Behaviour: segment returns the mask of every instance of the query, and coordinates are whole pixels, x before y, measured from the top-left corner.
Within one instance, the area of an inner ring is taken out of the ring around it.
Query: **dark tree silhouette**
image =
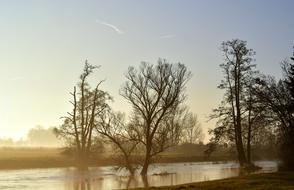
[[[83,73],[80,76],[80,80],[78,84],[78,87],[74,87],[74,91],[70,94],[73,96],[73,100],[69,102],[72,104],[73,108],[72,112],[68,112],[68,116],[63,117],[64,121],[63,125],[56,129],[56,133],[62,138],[66,139],[70,145],[74,147],[76,154],[77,166],[81,169],[87,168],[93,145],[95,136],[94,129],[97,124],[97,118],[99,115],[104,113],[104,110],[109,108],[107,103],[110,97],[107,93],[99,89],[100,84],[104,81],[99,82],[93,90],[87,81],[88,78],[93,72],[98,67],[90,65],[86,60]]]
[[[294,66],[293,64],[289,64],[289,67],[287,69],[287,73],[285,81],[286,85],[287,83],[287,88],[290,90],[292,98],[293,96],[294,98]]]
[[[191,75],[186,66],[180,63],[176,64],[171,64],[164,60],[160,59],[157,65],[154,65],[143,62],[140,66],[138,70],[130,66],[126,75],[127,81],[121,89],[121,95],[132,105],[134,118],[136,122],[136,126],[135,130],[140,141],[145,147],[145,154],[141,174],[146,176],[148,169],[148,165],[152,162],[152,158],[169,147],[167,142],[171,139],[170,135],[173,130],[168,127],[170,125],[163,125],[175,112],[185,99],[185,95],[184,92],[185,86]]]
[[[293,66],[294,62],[294,54],[293,52],[293,57],[290,57],[290,58],[293,63],[289,63],[286,61],[284,61],[282,67],[284,72],[285,78],[284,82],[286,83],[287,87],[291,94],[292,100],[292,102],[289,108],[293,113],[294,111],[294,64]]]
[[[289,92],[290,96],[288,98],[284,97],[282,98],[287,99],[288,99],[288,105],[284,105],[286,114],[289,117],[286,120],[288,124],[286,127],[282,128],[282,131],[284,133],[283,138],[281,149],[282,157],[284,164],[284,169],[294,170],[294,152],[293,154],[294,146],[294,96],[294,54],[293,52],[293,57],[289,57],[293,63],[289,63],[288,61],[283,61],[282,66],[284,73],[285,79],[283,80],[286,85],[285,87]]]
[[[245,100],[247,84],[248,80],[252,77],[253,72],[254,74],[253,68],[256,66],[252,63],[255,53],[252,49],[248,49],[245,41],[234,39],[235,40],[227,41],[222,43],[222,50],[224,57],[225,62],[219,66],[223,69],[224,78],[218,88],[225,90],[224,98],[221,104],[218,108],[214,110],[214,114],[210,116],[212,119],[217,118],[218,120],[217,124],[218,126],[210,132],[214,135],[212,141],[219,141],[223,138],[229,139],[230,141],[234,141],[236,146],[238,159],[241,166],[248,162],[245,152],[243,134],[245,129],[244,118],[244,112],[248,112],[247,108],[252,109],[244,104]],[[215,146],[211,145],[211,147],[217,147]],[[249,113],[249,119],[250,117],[250,112]]]
[[[291,92],[288,88],[286,83],[282,80],[276,81],[274,77],[268,76],[264,76],[258,80],[260,86],[255,90],[260,102],[264,105],[268,113],[271,114],[270,118],[275,127],[276,126],[278,130],[279,138],[281,158],[283,162],[283,168],[289,170],[294,170],[294,156],[293,152],[294,146],[294,120],[293,111],[289,108],[292,102]]]
[[[267,113],[266,106],[262,104],[259,100],[257,95],[255,93],[255,89],[258,88],[258,84],[256,82],[257,77],[258,79],[259,73],[257,72],[251,72],[246,79],[246,85],[244,89],[244,93],[242,102],[243,112],[243,116],[242,120],[244,128],[243,133],[245,143],[246,141],[247,163],[252,166],[253,166],[251,159],[252,157],[251,152],[252,140],[254,139],[256,144],[257,142],[258,144],[257,140],[262,138],[259,138],[260,134],[260,130],[264,130],[265,131],[270,127],[271,123],[271,122],[268,117],[272,117]]]

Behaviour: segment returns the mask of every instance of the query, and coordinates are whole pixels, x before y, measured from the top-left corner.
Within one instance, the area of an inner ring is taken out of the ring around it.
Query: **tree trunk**
[[[142,175],[141,178],[142,176],[143,185],[144,183],[144,188],[148,188],[149,186],[149,184],[148,179],[146,175]]]
[[[238,139],[237,144],[238,160],[240,165],[242,166],[246,163],[246,159],[245,152],[243,146],[243,144],[241,140],[239,140]]]
[[[132,165],[132,163],[129,159],[129,156],[125,154],[124,157],[125,157],[126,167],[132,177],[135,173],[135,169]]]
[[[247,142],[247,162],[250,166],[251,162],[251,117],[250,119],[251,115],[251,105],[249,109],[248,122],[248,127]]]
[[[150,159],[148,155],[147,157],[147,153],[146,155],[143,167],[140,174],[143,175],[147,175],[148,169],[150,163]]]
[[[89,162],[87,153],[85,152],[87,151],[80,151],[79,153],[78,151],[77,160],[77,168],[80,170],[87,170],[88,168],[88,162]]]
[[[240,105],[239,98],[237,95],[236,102],[236,110],[237,114],[236,121],[236,130],[237,134],[236,135],[237,139],[236,143],[238,153],[238,157],[240,165],[243,166],[246,162],[246,158],[244,149],[243,145],[242,136],[242,131],[241,120],[241,116]]]
[[[151,155],[150,156],[151,152],[151,147],[148,143],[146,149],[145,160],[143,166],[143,167],[140,174],[144,176],[145,175],[147,175],[148,169],[150,163],[150,159]]]
[[[251,164],[251,126],[249,126],[248,132],[247,147],[247,160],[248,164]]]
[[[241,91],[240,76],[241,76],[240,71],[240,63],[238,60],[238,55],[237,57],[237,66],[235,70],[235,80],[236,78],[235,85],[235,95],[236,113],[236,122],[237,142],[236,140],[237,144],[238,157],[240,165],[243,166],[246,162],[246,158],[244,149],[243,145],[242,136],[242,132],[241,115],[240,96]]]
[[[236,129],[237,133],[237,145],[236,143],[238,154],[238,159],[241,166],[243,166],[246,162],[246,158],[244,148],[243,146],[241,125],[240,119],[241,118],[237,119],[237,131]]]

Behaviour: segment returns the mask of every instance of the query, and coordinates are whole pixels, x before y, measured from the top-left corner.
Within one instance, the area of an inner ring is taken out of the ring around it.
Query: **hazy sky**
[[[181,62],[187,65],[194,75],[188,86],[188,104],[193,112],[198,114],[205,129],[214,126],[213,122],[206,123],[207,117],[220,101],[223,92],[216,88],[222,76],[219,66],[223,59],[219,48],[222,41],[238,38],[248,41],[248,47],[252,48],[257,52],[256,59],[257,68],[263,72],[279,77],[281,73],[279,62],[291,55],[294,42],[294,0],[248,0],[244,1],[236,0],[176,0],[107,0],[103,1],[45,0],[26,1],[2,0],[0,4],[0,130],[0,137],[8,137],[19,138],[25,135],[28,129],[40,125],[47,127],[60,125],[62,121],[60,117],[65,115],[67,111],[71,110],[69,93],[77,81],[86,58],[91,64],[101,65],[101,69],[96,72],[90,81],[106,80],[102,87],[114,97],[113,107],[117,110],[128,111],[130,107],[123,98],[119,96],[119,90],[124,81],[124,75],[129,65],[138,66],[142,60],[154,63],[161,57],[173,62]]]

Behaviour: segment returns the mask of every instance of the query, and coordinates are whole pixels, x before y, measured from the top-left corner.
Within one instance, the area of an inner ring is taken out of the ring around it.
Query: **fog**
[[[35,127],[30,129],[25,137],[17,140],[12,138],[1,138],[0,141],[0,147],[59,147],[63,146],[61,140],[57,138],[54,132],[54,127],[49,127],[47,128],[39,125]]]

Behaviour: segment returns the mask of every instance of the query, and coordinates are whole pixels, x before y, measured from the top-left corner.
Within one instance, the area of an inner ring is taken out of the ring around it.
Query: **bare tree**
[[[158,64],[154,65],[143,62],[140,66],[138,70],[130,66],[126,75],[127,81],[121,89],[121,95],[132,105],[134,117],[136,118],[136,128],[134,128],[140,142],[145,148],[145,153],[143,167],[141,171],[141,175],[146,175],[148,170],[148,165],[152,162],[152,158],[164,150],[166,146],[165,145],[168,135],[168,131],[163,129],[165,125],[163,124],[185,100],[185,96],[184,92],[185,86],[191,75],[184,64],[170,64],[165,60],[159,59]]]
[[[243,110],[243,123],[242,121],[243,127],[243,131],[244,143],[246,143],[247,161],[247,163],[251,165],[252,168],[253,166],[251,158],[252,157],[251,153],[252,139],[253,139],[257,140],[260,135],[259,131],[261,130],[265,131],[269,129],[266,129],[271,127],[271,123],[270,118],[271,116],[267,110],[265,105],[261,103],[256,93],[256,90],[259,86],[256,81],[257,81],[259,77],[258,72],[253,72],[255,73],[249,73],[249,74],[245,80],[246,80],[246,87],[244,88],[244,92],[242,104]]]
[[[258,83],[261,85],[257,88],[255,90],[260,102],[265,106],[267,112],[271,114],[271,119],[274,124],[273,126],[277,127],[278,131],[280,150],[280,154],[282,162],[283,169],[288,170],[294,170],[294,161],[293,163],[294,157],[293,151],[294,143],[294,126],[293,103],[292,90],[285,81],[281,80],[275,80],[275,78],[270,76],[264,76],[259,79]],[[284,63],[283,67],[290,70],[290,66],[288,63]],[[286,73],[285,72],[286,77],[291,77]],[[283,80],[287,80],[287,78]]]
[[[223,69],[224,78],[218,88],[226,90],[225,92],[224,99],[218,109],[214,109],[214,113],[210,118],[218,118],[218,127],[211,131],[216,138],[212,139],[217,141],[224,137],[225,137],[231,141],[235,141],[236,148],[237,150],[237,154],[240,165],[244,165],[247,161],[244,146],[243,134],[244,128],[244,124],[242,121],[244,120],[244,116],[243,112],[247,112],[246,108],[243,104],[245,93],[247,78],[249,78],[252,73],[252,68],[256,67],[252,63],[255,53],[252,49],[248,49],[245,41],[234,39],[235,40],[227,41],[222,43],[222,51],[224,55],[225,62],[219,66]]]
[[[111,145],[114,153],[113,157],[117,165],[116,169],[121,169],[125,168],[129,171],[131,175],[134,175],[136,169],[139,164],[137,160],[137,154],[139,153],[138,146],[139,142],[135,136],[134,131],[132,125],[126,123],[124,114],[120,113],[114,113],[110,110],[107,110],[105,113],[100,115],[100,119],[98,125],[96,125],[96,129],[98,133],[102,135],[107,143]]]
[[[107,93],[99,89],[99,87],[102,82],[101,80],[92,90],[87,81],[88,78],[93,71],[99,67],[93,66],[86,61],[83,72],[80,76],[80,80],[77,87],[75,85],[74,90],[71,94],[74,100],[70,101],[73,107],[72,112],[68,112],[68,115],[64,117],[64,121],[63,125],[56,129],[56,133],[62,138],[66,139],[69,144],[75,148],[77,165],[80,169],[84,169],[88,167],[89,158],[91,153],[91,149],[93,144],[93,140],[95,137],[94,130],[93,130],[96,124],[96,117],[103,113],[104,110],[109,108],[107,102],[110,98]]]
[[[204,138],[204,136],[201,125],[196,114],[194,114],[191,112],[187,112],[183,120],[183,142],[185,143],[196,144],[202,142]]]

